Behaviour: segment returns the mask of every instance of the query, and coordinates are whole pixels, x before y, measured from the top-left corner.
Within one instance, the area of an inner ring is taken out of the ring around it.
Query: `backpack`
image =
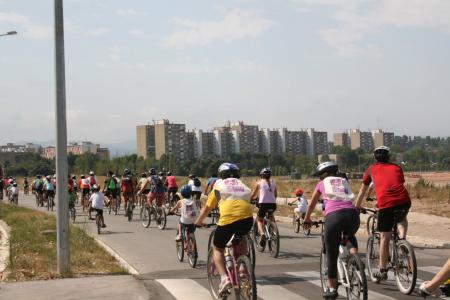
[[[156,193],[164,192],[164,185],[162,181],[158,176],[154,175],[151,179],[151,192]]]
[[[42,190],[43,188],[43,184],[42,180],[39,180],[35,181],[35,189],[38,190]]]
[[[194,186],[196,187],[200,187],[201,186],[201,182],[198,178],[194,178],[193,181]]]
[[[107,187],[109,190],[113,190],[117,189],[117,183],[116,179],[112,177],[108,182]]]

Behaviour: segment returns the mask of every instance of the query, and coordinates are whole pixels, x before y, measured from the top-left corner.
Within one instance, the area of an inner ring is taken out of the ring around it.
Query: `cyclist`
[[[201,182],[197,176],[193,174],[191,174],[187,177],[189,177],[188,185],[191,186],[192,194],[193,198],[197,204],[198,207],[201,208],[201,204],[200,200],[202,192],[201,186]]]
[[[379,281],[387,280],[387,267],[389,251],[389,241],[390,241],[394,224],[394,210],[403,210],[405,214],[398,225],[399,237],[403,240],[406,236],[408,223],[407,222],[406,216],[411,206],[411,202],[409,194],[404,185],[405,181],[403,172],[400,166],[389,162],[390,156],[390,149],[385,146],[380,146],[374,150],[374,156],[376,161],[373,165],[369,166],[364,175],[362,184],[356,202],[356,206],[360,209],[362,200],[372,181],[377,199],[378,215],[378,230],[380,233],[380,260],[379,264],[380,270],[375,276]]]
[[[24,177],[23,181],[24,189],[24,193],[25,191],[28,192],[29,188],[29,182],[27,177]]]
[[[125,204],[124,203],[124,208],[126,212],[127,210],[127,205],[132,205],[132,208],[134,206],[133,202],[134,194],[134,190],[131,172],[129,169],[125,169],[122,177],[121,184],[121,189]],[[125,214],[125,217],[127,217],[127,214]]]
[[[90,186],[91,188],[95,185],[99,183],[98,182],[94,172],[92,171],[89,172],[89,178],[88,176]]]
[[[326,249],[328,277],[330,289],[323,293],[324,299],[335,299],[338,297],[337,288],[337,262],[339,251],[339,244],[343,233],[346,235],[351,246],[350,253],[357,253],[358,244],[355,235],[360,225],[359,212],[353,204],[354,196],[349,183],[346,178],[343,178],[338,171],[338,165],[333,162],[324,162],[317,166],[314,176],[319,176],[320,180],[314,191],[305,218],[304,225],[307,230],[311,225],[311,215],[320,197],[324,200],[325,206],[324,244]]]
[[[86,206],[85,199],[86,195],[89,195],[91,186],[90,187],[90,182],[88,178],[85,178],[85,175],[82,174],[80,177],[79,186],[82,192],[81,193],[81,204],[82,206]]]
[[[289,203],[291,204],[295,204],[293,203],[297,202],[297,206],[298,207],[294,208],[294,213],[297,219],[298,218],[304,219],[306,215],[308,204],[308,202],[303,195],[304,192],[303,191],[301,188],[297,188],[295,191],[295,195],[297,198],[291,202]]]
[[[438,273],[429,281],[424,282],[420,285],[419,292],[420,296],[424,296],[423,297],[427,296],[432,295],[433,291],[437,289],[440,286],[438,285],[445,284],[440,288],[443,289],[443,293],[445,296],[449,296],[450,274],[450,257]]]
[[[137,190],[138,190],[137,194],[139,195],[139,203],[141,206],[143,205],[141,195],[144,195],[146,199],[146,197],[150,191],[150,183],[148,180],[147,175],[144,171],[141,175],[141,179],[139,181],[137,185]]]
[[[34,180],[32,189],[34,190],[36,197],[40,196],[38,195],[43,195],[43,181],[41,177],[41,175],[37,175],[35,180]]]
[[[3,196],[4,182],[2,177],[0,177],[0,200],[3,200]]]
[[[17,184],[18,183],[14,182],[8,187],[9,196],[12,202],[14,202],[14,198],[16,195],[17,199],[19,194],[19,189]],[[15,204],[17,204],[16,202]]]
[[[75,207],[76,197],[77,197],[73,187],[70,185],[68,185],[68,194],[69,206],[69,210]]]
[[[79,194],[78,193],[79,188],[77,179],[75,175],[73,175],[72,178],[73,186],[73,190],[75,194]]]
[[[164,184],[167,189],[168,199],[173,199],[173,198],[176,194],[178,190],[178,186],[176,181],[176,177],[172,175],[171,171],[167,172],[167,176]],[[172,198],[171,196],[172,194]]]
[[[45,177],[44,184],[44,189],[45,193],[44,195],[46,200],[48,201],[48,199],[50,196],[54,198],[55,194],[55,187],[53,183],[52,179],[50,175],[48,175]]]
[[[149,170],[150,178],[149,177],[150,185],[150,192],[147,196],[147,201],[151,206],[154,200],[158,201],[156,202],[158,207],[162,206],[164,201],[165,195],[164,183],[162,182],[161,178],[157,176],[156,171],[153,167]]]
[[[188,227],[190,233],[194,233],[196,228],[194,223],[199,214],[198,208],[192,198],[191,192],[191,187],[188,185],[184,185],[180,190],[181,195],[184,199],[179,200],[176,204],[170,211],[171,214],[175,213],[180,208],[180,217],[178,227],[178,234],[175,238],[176,241],[180,241],[182,238],[182,227]]]
[[[259,242],[261,247],[264,247],[266,242],[267,237],[265,236],[264,225],[264,218],[269,210],[275,211],[277,207],[276,203],[277,191],[276,184],[271,178],[271,170],[268,168],[263,168],[260,172],[260,180],[256,182],[256,183],[251,196],[251,199],[259,199],[257,206],[259,208],[257,216],[258,230],[260,234],[261,238]]]
[[[252,205],[250,204],[251,191],[240,179],[240,174],[239,169],[235,164],[229,163],[224,163],[219,166],[218,173],[220,178],[215,184],[213,190],[209,195],[206,203],[195,223],[198,226],[204,226],[203,221],[218,204],[220,216],[213,241],[213,258],[218,272],[221,276],[221,281],[219,287],[219,295],[222,294],[231,287],[231,283],[226,273],[224,250],[229,240],[236,234],[246,236],[252,227],[253,223]],[[242,239],[238,251],[242,254],[246,254],[247,250],[246,239]]]
[[[101,227],[104,228],[106,227],[103,216],[103,212],[104,196],[99,187],[96,183],[92,187],[92,191],[93,193],[90,198],[89,201],[91,205],[90,211],[96,211],[100,216],[100,220],[102,224]]]
[[[214,185],[218,178],[217,174],[215,173],[214,172],[208,180],[205,189],[204,193],[207,197],[209,194],[213,189]]]

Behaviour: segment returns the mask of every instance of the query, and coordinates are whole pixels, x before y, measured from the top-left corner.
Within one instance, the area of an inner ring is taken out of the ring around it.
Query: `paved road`
[[[210,299],[207,284],[205,267],[207,242],[210,230],[206,229],[197,230],[196,234],[199,245],[199,262],[196,269],[191,269],[187,263],[179,263],[176,256],[174,239],[176,227],[177,217],[169,217],[168,225],[165,230],[158,230],[153,222],[149,228],[143,228],[138,220],[138,207],[135,211],[135,220],[129,223],[123,215],[123,209],[118,216],[105,214],[107,227],[98,238],[115,251],[139,272],[138,278],[146,287],[152,296],[159,299]],[[321,294],[319,275],[319,265],[320,237],[317,231],[313,231],[311,237],[305,237],[300,234],[294,234],[289,225],[279,224],[281,239],[280,256],[275,260],[266,253],[258,253],[256,260],[256,273],[258,285],[258,294],[260,299],[321,299]],[[424,280],[429,280],[438,269],[450,256],[450,249],[433,249],[415,248],[419,270],[418,275],[418,284]],[[385,283],[381,284],[369,283],[369,299],[410,299],[419,297],[415,293],[411,296],[405,296],[398,292],[394,282],[392,278]],[[88,221],[86,215],[80,212],[80,207],[77,207],[78,215],[76,224],[95,234],[96,229],[92,221]],[[34,198],[30,196],[21,196],[20,204],[32,208],[36,208]],[[364,256],[366,238],[362,235],[358,239]],[[340,294],[344,295],[345,291],[340,288]]]

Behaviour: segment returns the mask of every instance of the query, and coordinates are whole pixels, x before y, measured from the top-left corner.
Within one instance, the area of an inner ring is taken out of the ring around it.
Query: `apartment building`
[[[344,133],[334,133],[333,136],[333,142],[334,146],[340,146],[350,148],[351,144],[350,139],[350,137],[348,133],[342,132]]]
[[[388,146],[388,147],[394,144],[394,133],[390,132],[384,132],[383,130],[379,129],[372,131],[373,140],[374,144],[374,148],[376,148],[385,145],[383,146]]]
[[[235,130],[233,132],[229,126],[224,126],[222,127],[215,127],[213,131],[215,142],[215,154],[221,156],[226,156],[238,152],[235,150],[239,149],[239,145],[236,145],[239,143],[239,139],[236,139],[237,133]]]
[[[169,120],[164,119],[155,122],[154,126],[155,130],[155,158],[160,159],[163,154],[174,155],[178,161],[183,161],[187,159],[187,137],[186,128],[185,124],[180,124],[170,123]]]
[[[201,150],[198,155],[212,155],[216,153],[216,141],[215,137],[214,132],[210,131],[201,131],[200,129],[201,135],[201,139],[199,139],[199,149],[201,149]]]
[[[282,151],[285,153],[291,153],[297,155],[307,155],[307,141],[308,139],[306,131],[291,131],[286,128],[283,128],[279,130],[282,142]]]
[[[328,140],[328,133],[323,131],[317,131],[313,128],[310,128],[306,130],[307,134],[307,155],[312,156],[318,155],[321,154],[327,154],[329,149]]]
[[[260,152],[268,154],[278,154],[282,153],[283,149],[283,143],[280,132],[279,130],[261,129],[259,133],[259,148]]]
[[[137,155],[145,159],[150,158],[154,158],[156,154],[155,151],[155,125],[136,125],[137,141]]]
[[[374,148],[374,141],[371,132],[365,132],[361,131],[358,129],[351,129],[349,133],[350,137],[351,149],[354,150],[360,148],[363,150],[368,152],[373,150]]]
[[[236,142],[235,144],[236,148],[235,151],[239,153],[244,152],[255,153],[260,152],[259,145],[259,130],[257,125],[247,125],[240,121],[239,122],[231,124],[230,127]]]

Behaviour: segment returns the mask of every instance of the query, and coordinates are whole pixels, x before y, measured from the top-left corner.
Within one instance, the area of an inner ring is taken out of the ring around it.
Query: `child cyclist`
[[[75,191],[74,187],[69,184],[68,187],[68,194],[69,206],[69,210],[75,207],[75,203],[77,198],[77,195]]]
[[[188,227],[190,233],[195,232],[196,227],[194,223],[199,214],[199,211],[195,201],[192,198],[192,190],[189,185],[185,185],[181,188],[180,192],[183,199],[179,200],[175,206],[170,210],[170,214],[175,213],[180,208],[180,218],[178,226],[178,234],[174,240],[179,241],[182,239],[182,227]]]
[[[303,195],[303,191],[301,188],[297,188],[295,191],[295,194],[297,197],[298,198],[289,203],[290,204],[295,204],[293,203],[297,202],[297,206],[298,207],[294,208],[294,212],[297,219],[298,218],[304,219],[307,211],[308,203],[308,202]]]
[[[103,214],[103,210],[104,200],[105,200],[104,195],[100,190],[99,186],[95,183],[92,187],[92,193],[93,193],[90,198],[89,201],[91,204],[91,211],[95,211],[100,215],[100,219],[102,224],[102,228],[106,227],[104,220]]]

